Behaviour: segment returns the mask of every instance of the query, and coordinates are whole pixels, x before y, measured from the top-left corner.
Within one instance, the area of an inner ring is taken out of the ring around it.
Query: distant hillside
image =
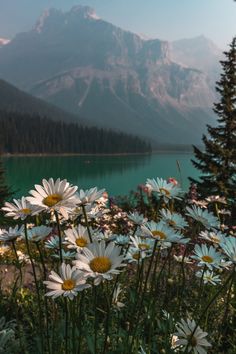
[[[206,124],[215,124],[215,116],[211,109],[217,95],[209,80],[208,75],[197,67],[182,65],[171,57],[170,43],[158,39],[146,40],[135,34],[115,26],[99,18],[91,7],[75,6],[68,12],[63,12],[55,9],[47,10],[39,19],[34,28],[30,31],[18,34],[11,42],[0,48],[0,77],[36,96],[56,105],[65,110],[89,120],[95,125],[114,129],[147,137],[159,143],[188,144],[198,144],[201,140],[202,134],[206,129]]]
[[[0,150],[4,153],[17,154],[56,153],[85,153],[89,154],[108,153],[144,153],[151,151],[150,145],[139,138],[134,136],[102,129],[81,126],[75,123],[69,123],[53,121],[39,116],[13,112],[8,112],[0,111]]]
[[[22,91],[5,81],[0,79],[0,110],[5,111],[30,114],[36,114],[42,117],[46,117],[53,120],[66,121],[76,121],[81,124],[85,123],[85,121],[79,117],[69,113],[51,104]],[[86,124],[90,124],[87,120]]]

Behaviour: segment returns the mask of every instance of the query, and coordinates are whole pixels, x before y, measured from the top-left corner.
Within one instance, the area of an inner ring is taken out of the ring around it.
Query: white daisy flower
[[[187,206],[186,208],[187,212],[186,215],[190,216],[190,217],[199,222],[205,227],[208,229],[213,228],[218,228],[219,226],[219,220],[212,213],[205,209],[201,209],[201,208],[194,205],[191,208]]]
[[[189,257],[185,256],[185,257],[182,255],[176,256],[178,255],[174,255],[174,258],[177,262],[182,263],[182,262],[186,264],[192,264],[193,262]]]
[[[170,210],[166,209],[161,209],[160,212],[161,218],[162,216],[162,221],[163,221],[168,225],[176,229],[183,229],[188,226],[188,225],[184,218],[180,214],[176,213],[171,213]]]
[[[28,216],[33,215],[38,212],[38,211],[37,207],[32,205],[27,201],[25,197],[20,198],[22,199],[13,199],[13,203],[7,202],[5,204],[3,208],[2,206],[2,210],[7,213],[4,216],[11,217],[16,220],[20,218],[21,220],[25,220],[27,217]]]
[[[220,246],[226,255],[227,255],[231,262],[236,263],[236,237],[232,236],[228,236],[230,237],[225,237],[224,241],[220,243]]]
[[[43,179],[42,182],[43,186],[39,185],[35,185],[36,190],[32,190],[29,192],[32,196],[25,198],[33,205],[37,205],[40,209],[48,212],[52,212],[56,211],[62,215],[66,219],[68,219],[68,214],[75,206],[76,201],[75,196],[76,191],[78,187],[76,186],[72,186],[68,183],[66,179],[62,180],[58,178],[55,182],[51,177],[49,180]]]
[[[166,180],[157,177],[157,179],[147,179],[146,185],[150,191],[155,192],[164,199],[165,203],[172,199],[181,199],[180,195],[182,194],[182,190],[178,187],[172,183],[168,183]]]
[[[76,204],[79,205],[85,205],[93,203],[93,202],[102,197],[102,196],[106,189],[98,190],[97,187],[95,187],[88,190],[85,190],[81,189],[76,195]]]
[[[226,236],[221,233],[222,232],[214,231],[206,231],[208,230],[200,232],[199,236],[203,239],[211,242],[216,245],[218,245],[222,242],[224,242]]]
[[[4,229],[0,230],[0,241],[6,242],[11,241],[15,241],[17,238],[22,237],[24,230],[24,226],[19,227],[17,224],[15,227],[10,227],[8,230]]]
[[[65,239],[66,243],[68,248],[77,249],[77,251],[81,252],[86,247],[90,244],[89,234],[88,233],[87,228],[86,228],[79,224],[77,227],[73,227],[64,231],[66,236]]]
[[[141,252],[151,253],[154,246],[154,242],[156,242],[152,239],[146,238],[142,238],[138,236],[132,236],[130,237],[131,243],[131,247],[135,248]]]
[[[144,236],[151,237],[158,240],[164,247],[170,247],[172,242],[173,243],[179,243],[183,244],[187,243],[190,239],[185,239],[183,235],[177,232],[173,229],[168,226],[163,222],[159,222],[157,223],[153,221],[150,222],[146,223],[146,225],[141,226],[141,230],[142,230]]]
[[[146,217],[145,219],[143,215],[144,214],[139,214],[139,213],[135,211],[136,212],[130,213],[127,215],[130,220],[136,225],[141,225],[147,221]]]
[[[120,255],[121,247],[117,246],[111,241],[107,246],[104,240],[99,242],[95,241],[87,246],[89,247],[84,249],[83,254],[77,254],[76,259],[73,263],[78,269],[83,271],[86,276],[94,278],[94,284],[98,286],[103,279],[111,280],[114,274],[119,274],[120,272],[119,267],[126,266],[121,262],[124,260],[124,256]]]
[[[138,249],[135,247],[130,247],[128,250],[126,255],[125,258],[128,263],[138,263],[140,262],[147,257],[147,253],[146,252],[142,252]]]
[[[113,235],[112,238],[117,245],[123,246],[128,244],[130,240],[130,237],[126,235]]]
[[[195,260],[199,261],[198,266],[206,266],[210,269],[212,269],[214,267],[219,268],[220,266],[220,264],[223,259],[221,253],[217,252],[213,246],[211,246],[208,248],[205,244],[199,245],[197,244],[194,249],[194,250],[195,255],[190,257]]]
[[[48,226],[40,225],[42,226],[37,226],[32,228],[28,230],[27,234],[29,241],[36,242],[38,242],[45,239],[51,233],[52,229],[51,227],[46,227]],[[22,237],[25,238],[25,236],[23,233]]]
[[[213,272],[206,270],[207,271],[201,270],[196,273],[196,276],[203,279],[204,284],[209,284],[216,285],[221,283],[221,279],[220,279],[219,275],[215,275]]]
[[[90,285],[86,284],[86,280],[82,272],[78,271],[75,267],[72,267],[68,264],[63,263],[60,267],[60,274],[58,274],[53,271],[52,270],[49,276],[50,281],[44,281],[44,283],[50,291],[44,295],[50,296],[54,299],[62,295],[62,296],[67,297],[71,300],[77,296],[78,292],[90,287]]]
[[[62,251],[62,258],[65,260],[70,260],[74,258],[75,258],[76,254],[76,252],[74,251],[65,251],[63,248]],[[59,259],[60,259],[60,255],[59,253],[55,253],[51,255],[53,256],[52,257]]]
[[[55,235],[56,236],[51,236],[50,239],[47,240],[44,244],[46,248],[53,249],[59,249],[60,247],[60,241],[59,236]]]
[[[181,350],[184,351],[188,345],[188,352],[194,351],[192,352],[195,354],[206,354],[207,352],[204,347],[211,347],[211,344],[207,341],[205,337],[209,334],[208,333],[203,331],[202,330],[198,325],[195,331],[196,324],[194,320],[187,319],[187,321],[181,319],[181,321],[177,322],[176,326],[177,332],[173,334],[175,335],[179,338],[175,341],[175,346],[181,346]]]

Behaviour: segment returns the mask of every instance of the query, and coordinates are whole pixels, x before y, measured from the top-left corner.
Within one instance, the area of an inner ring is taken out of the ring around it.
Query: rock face
[[[195,38],[185,39],[180,40],[172,42],[170,46],[170,54],[173,61],[185,66],[198,69],[205,73],[209,83],[210,83],[211,87],[215,87],[215,82],[219,79],[220,71],[221,71],[220,60],[223,59],[223,55],[222,50],[217,47],[212,41],[202,35]]]
[[[84,117],[99,126],[104,126],[144,136],[160,143],[181,143],[185,144],[198,143],[206,123],[212,124],[215,118],[211,110],[212,104],[215,99],[215,93],[204,71],[199,68],[190,68],[175,62],[172,58],[173,50],[169,43],[161,40],[145,40],[137,35],[114,26],[100,19],[90,7],[76,6],[66,13],[53,9],[44,13],[30,32],[18,34],[10,43],[0,49],[0,77],[7,80],[34,95],[44,99],[70,112]]]

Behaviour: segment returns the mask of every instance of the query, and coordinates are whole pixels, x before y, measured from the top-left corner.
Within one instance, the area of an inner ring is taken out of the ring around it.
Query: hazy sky
[[[82,0],[0,0],[0,37],[12,38],[16,33],[28,30],[32,27],[43,10],[51,7],[55,7],[64,10],[68,10],[75,4],[89,5],[94,8],[100,17],[108,21],[125,29],[152,37],[169,40],[193,37],[203,34],[211,39],[223,49],[229,44],[233,36],[236,35],[236,3],[232,0]]]

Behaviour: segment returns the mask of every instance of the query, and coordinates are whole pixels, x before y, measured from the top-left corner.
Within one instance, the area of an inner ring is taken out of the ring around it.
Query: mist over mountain
[[[222,50],[215,45],[211,40],[202,35],[197,37],[193,38],[179,40],[171,42],[170,48],[171,58],[176,62],[182,65],[192,68],[196,68],[200,70],[205,73],[210,82],[211,86],[214,87],[216,82],[219,78],[221,70],[221,66],[219,61],[222,60],[223,56]]]
[[[53,9],[46,11],[39,19],[36,25],[31,31],[19,34],[9,43],[0,48],[0,77],[14,84],[18,87],[71,113],[82,116],[98,126],[103,126],[147,137],[159,143],[177,143],[186,144],[199,143],[206,124],[214,124],[215,118],[211,108],[216,96],[213,86],[205,67],[212,67],[214,72],[217,59],[215,55],[209,55],[209,62],[205,63],[199,59],[195,64],[193,46],[188,57],[189,62],[183,60],[187,54],[184,43],[170,43],[156,39],[146,40],[135,34],[121,29],[99,18],[92,8],[80,6],[76,6],[66,13]],[[186,47],[191,48],[190,44],[186,42]]]

